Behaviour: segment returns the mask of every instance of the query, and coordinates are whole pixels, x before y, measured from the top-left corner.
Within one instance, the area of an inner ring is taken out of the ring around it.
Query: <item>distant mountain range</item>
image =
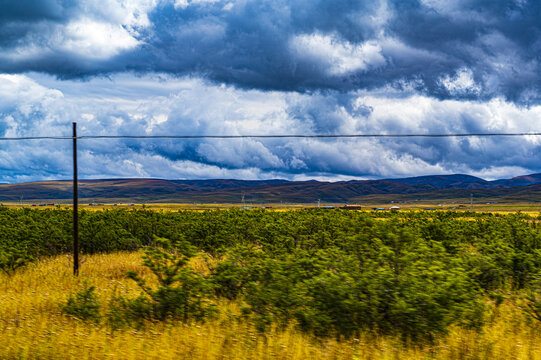
[[[319,199],[324,202],[342,203],[422,200],[456,199],[467,198],[472,194],[477,198],[505,201],[541,201],[541,174],[534,174],[505,179],[490,181],[469,175],[456,174],[375,180],[359,180],[332,182],[310,181],[264,180],[255,181],[228,179],[202,180],[125,179],[81,180],[79,187],[79,197],[89,202],[167,202],[240,203],[244,197],[245,202],[264,202],[313,203]],[[0,201],[9,202],[17,201],[68,200],[72,197],[72,181],[42,181],[36,182],[9,184],[0,184]]]
[[[516,177],[509,179],[504,179],[492,181],[488,181],[480,178],[469,175],[457,174],[452,175],[442,175],[424,176],[396,179],[386,179],[382,181],[396,182],[413,185],[422,184],[428,184],[436,187],[439,189],[490,189],[541,184],[541,174],[534,174]]]

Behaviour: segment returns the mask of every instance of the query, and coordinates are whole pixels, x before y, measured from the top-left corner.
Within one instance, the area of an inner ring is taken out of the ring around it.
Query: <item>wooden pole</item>
[[[73,122],[73,267],[74,275],[78,277],[79,271],[79,254],[78,231],[78,178],[77,155],[77,141],[76,122]]]

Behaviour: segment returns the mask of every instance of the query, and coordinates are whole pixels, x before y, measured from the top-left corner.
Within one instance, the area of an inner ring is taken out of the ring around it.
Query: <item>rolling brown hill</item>
[[[251,181],[228,179],[204,180],[125,179],[81,180],[79,186],[79,197],[86,202],[167,202],[240,203],[242,198],[247,202],[267,202],[312,203],[320,200],[324,202],[340,203],[423,200],[469,198],[471,193],[478,199],[498,199],[502,201],[541,201],[541,184],[535,182],[541,177],[534,174],[527,177],[491,182],[465,175],[429,176],[401,179],[328,182],[272,180]],[[0,185],[0,202],[54,200],[64,200],[68,203],[72,196],[72,181],[42,181],[35,182]],[[524,186],[511,186],[506,184],[523,183],[524,181],[535,184]]]
[[[88,201],[99,202],[115,200],[121,200],[133,202],[147,201],[166,202],[240,202],[243,195],[246,201],[285,202],[313,202],[319,200],[330,202],[346,202],[353,197],[371,194],[390,194],[397,193],[406,194],[436,189],[430,185],[410,185],[377,180],[370,181],[329,182],[307,181],[298,182],[270,181],[258,181],[205,180],[202,185],[192,180],[188,181],[152,179],[115,179],[113,180],[82,180],[79,184],[79,197]],[[68,199],[72,198],[72,183],[68,181],[45,181],[15,184],[0,184],[0,201],[39,200]]]

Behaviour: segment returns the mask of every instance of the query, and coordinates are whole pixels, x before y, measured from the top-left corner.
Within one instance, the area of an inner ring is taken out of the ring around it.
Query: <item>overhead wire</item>
[[[492,137],[515,136],[541,136],[541,132],[533,133],[465,133],[443,134],[293,134],[259,135],[82,135],[79,139],[201,139],[205,138],[216,139],[228,139],[251,138],[376,138],[391,137],[395,138],[408,137]]]
[[[90,139],[232,139],[255,138],[350,138],[411,138],[415,137],[424,138],[475,137],[508,137],[531,136],[541,136],[541,132],[523,132],[521,133],[451,133],[429,134],[418,133],[414,134],[314,134],[298,134],[250,135],[83,135],[75,137],[67,136],[38,136],[16,137],[0,137],[0,141],[38,140],[73,140],[74,138],[79,140]]]

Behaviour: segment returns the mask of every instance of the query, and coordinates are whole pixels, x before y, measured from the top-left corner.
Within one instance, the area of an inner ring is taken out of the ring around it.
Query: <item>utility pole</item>
[[[79,254],[78,231],[78,178],[77,155],[77,141],[76,122],[73,122],[73,267],[74,275],[78,277],[79,271]]]
[[[318,199],[318,208],[320,208],[320,199]]]
[[[473,213],[473,193],[471,193],[470,196],[470,203],[471,207],[470,209]]]

